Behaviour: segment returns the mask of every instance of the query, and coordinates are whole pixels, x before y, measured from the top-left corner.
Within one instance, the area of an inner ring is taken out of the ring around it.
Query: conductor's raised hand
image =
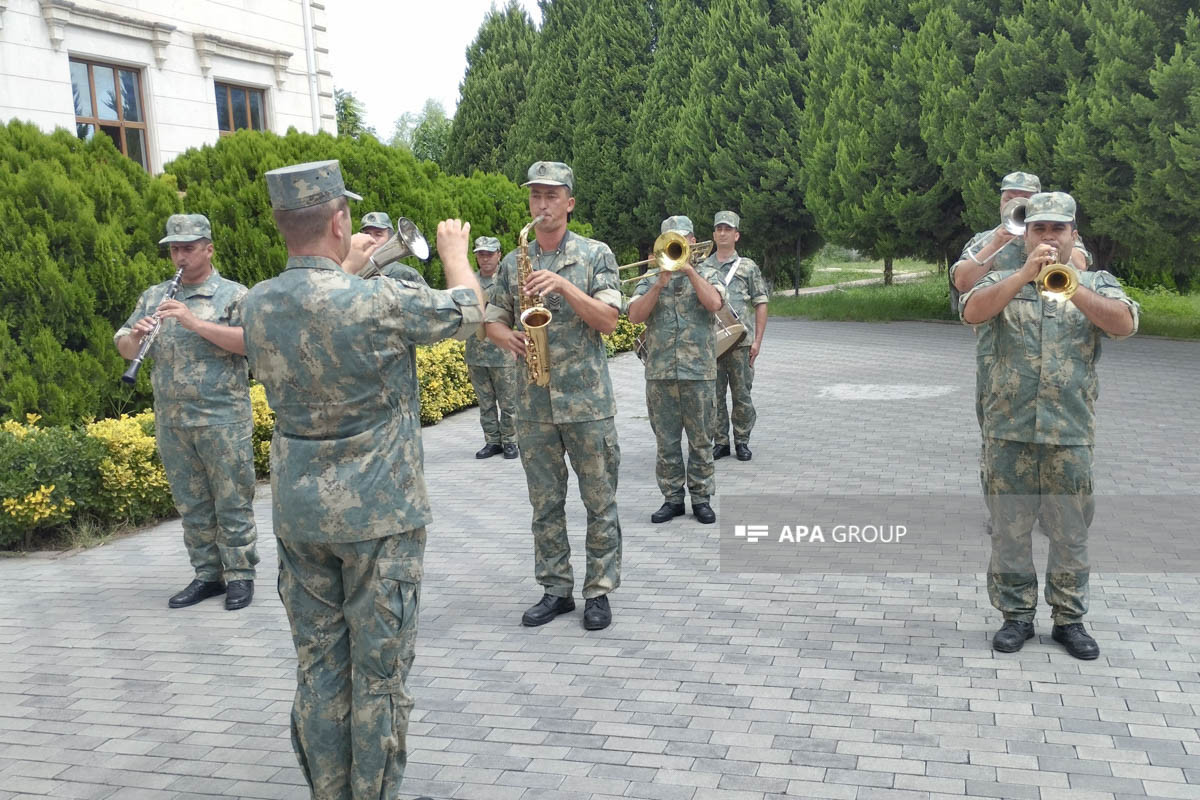
[[[342,262],[342,270],[351,274],[358,274],[368,262],[370,257],[378,245],[370,235],[363,233],[357,233],[352,235],[350,242],[350,251]]]

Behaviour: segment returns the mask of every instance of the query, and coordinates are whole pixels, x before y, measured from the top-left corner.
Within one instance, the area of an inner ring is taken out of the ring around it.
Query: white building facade
[[[0,123],[14,118],[34,123],[47,132],[62,126],[82,137],[107,134],[121,151],[155,174],[182,151],[215,142],[222,135],[245,127],[284,133],[291,127],[303,132],[336,131],[335,106],[326,37],[324,3],[317,0],[56,0],[0,0]]]

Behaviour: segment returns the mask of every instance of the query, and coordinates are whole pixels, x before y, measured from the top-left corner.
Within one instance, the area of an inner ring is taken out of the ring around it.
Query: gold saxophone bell
[[[656,269],[624,279],[622,283],[637,281],[647,277],[652,277],[661,272],[673,272],[681,269],[690,263],[694,263],[707,257],[712,248],[712,242],[708,241],[695,244],[689,243],[686,237],[674,231],[669,231],[662,234],[655,240],[650,258],[620,266],[618,270],[642,266],[653,263]]]

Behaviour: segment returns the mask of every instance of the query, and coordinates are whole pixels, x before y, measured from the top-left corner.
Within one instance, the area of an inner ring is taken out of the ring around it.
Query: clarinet
[[[121,378],[124,383],[132,386],[136,381],[137,375],[143,360],[161,328],[161,320],[156,313],[153,327],[142,340],[138,352]],[[170,283],[163,300],[173,299],[179,290],[183,271],[182,266],[177,271]]]

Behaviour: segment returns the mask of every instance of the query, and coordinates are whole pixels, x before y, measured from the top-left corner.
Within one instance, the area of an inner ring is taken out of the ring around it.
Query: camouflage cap
[[[393,225],[387,212],[375,211],[366,214],[362,217],[360,228],[366,228],[371,227],[383,229],[394,230]]]
[[[166,223],[166,236],[160,240],[158,244],[182,243],[195,241],[199,239],[211,239],[211,226],[207,217],[199,214],[176,214],[170,216]]]
[[[1011,190],[1024,191],[1036,193],[1041,191],[1041,184],[1038,176],[1028,172],[1017,171],[1004,176],[1001,183],[1001,192]]]
[[[360,195],[348,191],[345,187],[338,160],[327,160],[293,165],[268,171],[266,177],[272,208],[276,210],[294,210],[316,206],[342,196],[355,200],[363,200]]]
[[[499,252],[501,248],[500,240],[494,237],[481,236],[476,238],[473,248],[474,252],[486,251],[491,252]]]
[[[671,231],[685,235],[690,234],[694,234],[694,227],[692,222],[689,217],[682,215],[674,215],[663,220],[660,226],[660,233],[665,233]]]
[[[724,210],[716,213],[713,223],[714,227],[723,224],[727,225],[735,229],[740,229],[740,218],[738,214],[729,210]]]
[[[1033,195],[1029,201],[1024,220],[1027,226],[1031,223],[1040,221],[1061,222],[1074,222],[1076,213],[1076,200],[1065,192],[1046,192]]]
[[[573,171],[567,164],[560,162],[537,161],[530,166],[527,173],[527,181],[521,186],[528,186],[534,184],[554,185],[555,186],[564,185],[573,191]]]

